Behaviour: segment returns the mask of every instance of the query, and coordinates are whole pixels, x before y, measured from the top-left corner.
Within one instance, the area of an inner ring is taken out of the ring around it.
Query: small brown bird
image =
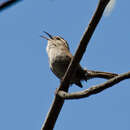
[[[45,33],[50,37],[48,38],[44,36],[40,36],[43,38],[49,41],[48,42],[46,49],[48,56],[49,60],[49,64],[52,71],[60,80],[62,79],[65,73],[72,58],[73,57],[69,50],[69,46],[66,40],[65,41],[62,37],[58,36],[54,36],[54,37],[48,33],[47,32],[43,32]],[[81,64],[79,64],[76,72],[72,78],[70,82],[70,84],[74,84],[73,83],[80,87],[82,87],[81,81],[83,80],[87,81],[87,70],[83,69],[80,65]]]

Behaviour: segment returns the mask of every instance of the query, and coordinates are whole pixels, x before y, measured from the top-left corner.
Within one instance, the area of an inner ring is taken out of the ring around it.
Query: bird
[[[70,51],[69,46],[69,45],[66,40],[63,40],[65,39],[59,36],[53,36],[47,32],[45,30],[44,33],[49,36],[47,37],[43,35],[40,36],[48,41],[47,44],[46,51],[48,55],[49,63],[50,68],[55,75],[60,79],[60,81],[62,80],[65,73],[69,65],[71,60],[72,60],[73,56]],[[81,81],[86,81],[88,80],[87,75],[87,70],[80,66],[82,65],[78,64],[76,71],[72,77],[70,81],[70,85],[74,84],[81,88],[84,86],[82,84]]]

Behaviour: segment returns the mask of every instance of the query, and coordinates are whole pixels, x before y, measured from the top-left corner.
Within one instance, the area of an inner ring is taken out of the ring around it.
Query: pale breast
[[[61,79],[64,75],[66,71],[66,69],[67,69],[70,62],[70,57],[68,57],[65,55],[57,55],[56,57],[51,60],[51,66],[50,66],[52,70],[57,77]]]

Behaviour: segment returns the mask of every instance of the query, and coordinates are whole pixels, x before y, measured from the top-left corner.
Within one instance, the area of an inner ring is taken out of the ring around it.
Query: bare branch
[[[100,0],[96,10],[93,16],[91,21],[90,22],[87,29],[84,34],[80,42],[80,44],[67,70],[58,90],[63,90],[67,92],[69,88],[69,82],[72,76],[76,70],[76,68],[80,61],[88,45],[89,41],[91,38],[95,30],[95,29],[99,22],[103,14],[105,8],[109,2],[111,0]],[[42,130],[53,130],[55,124],[62,107],[64,103],[64,100],[57,95],[56,95],[51,107],[50,108],[50,109],[44,122],[42,128]]]
[[[14,4],[19,1],[21,0],[10,0],[8,1],[7,1],[0,3],[0,11],[1,11],[6,8]]]
[[[130,72],[126,72],[128,73],[121,74],[113,78],[102,84],[97,85],[87,89],[83,91],[71,93],[68,93],[62,90],[58,91],[58,94],[61,98],[66,99],[78,99],[88,97],[94,94],[100,93],[102,91],[113,86],[114,85],[126,79],[130,78]]]
[[[97,78],[99,78],[110,79],[116,76],[118,76],[118,74],[107,72],[95,71],[91,70],[87,70],[88,74],[88,79]]]

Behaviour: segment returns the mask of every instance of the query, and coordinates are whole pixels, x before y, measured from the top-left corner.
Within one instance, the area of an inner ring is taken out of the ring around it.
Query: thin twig
[[[89,41],[91,38],[95,30],[95,29],[99,22],[103,14],[105,8],[109,2],[111,0],[100,0],[97,8],[92,18],[92,19],[89,24],[87,29],[84,34],[80,42],[80,44],[70,64],[67,70],[58,90],[63,90],[67,92],[69,87],[69,82],[72,76],[76,70],[76,67],[79,63],[88,45]],[[45,120],[42,127],[42,130],[53,130],[55,124],[62,107],[64,103],[64,100],[57,95],[56,95],[52,104]]]
[[[79,99],[91,96],[91,95],[99,93],[104,90],[111,87],[116,84],[126,79],[130,78],[130,72],[128,72],[123,74],[122,74],[115,77],[109,80],[102,84],[96,85],[87,89],[83,91],[71,93],[68,93],[62,90],[58,91],[58,94],[61,98],[66,99]]]
[[[88,74],[87,77],[88,75],[88,79],[99,78],[110,79],[116,76],[117,76],[119,75],[115,73],[105,72],[97,71],[91,70],[87,70]]]
[[[14,4],[19,1],[21,0],[7,0],[9,1],[5,1],[1,3],[0,4],[0,11],[1,11],[6,8]]]

